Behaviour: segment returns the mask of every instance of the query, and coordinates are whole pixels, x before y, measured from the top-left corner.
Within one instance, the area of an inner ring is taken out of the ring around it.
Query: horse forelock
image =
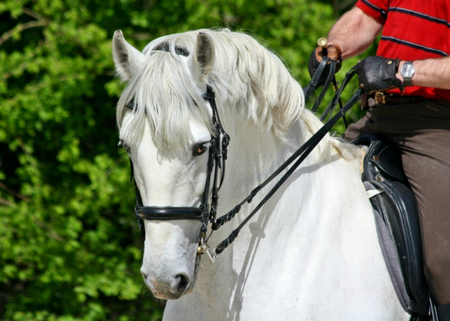
[[[215,47],[215,63],[207,81],[213,88],[216,94],[216,100],[220,114],[226,107],[241,120],[243,116],[252,121],[264,131],[270,131],[282,141],[292,124],[300,118],[304,104],[303,92],[300,86],[277,56],[249,35],[225,30],[220,31],[200,30],[211,36]],[[195,87],[185,64],[182,63],[184,53],[192,53],[195,49],[196,40],[199,30],[166,36],[157,39],[148,44],[143,51],[146,57],[146,61],[140,72],[130,80],[118,103],[117,118],[120,127],[126,104],[133,100],[137,107],[135,111],[137,116],[133,128],[133,135],[139,135],[147,116],[156,144],[168,148],[175,148],[185,144],[190,136],[188,125],[190,119],[213,130],[206,105]]]
[[[155,143],[159,148],[172,149],[178,149],[186,146],[191,136],[189,125],[191,121],[199,123],[212,130],[211,121],[203,99],[193,84],[185,67],[178,56],[162,51],[155,51],[147,56],[147,61],[140,73],[131,79],[119,100],[117,112],[117,118],[119,126],[122,122],[127,103],[133,101],[135,107],[133,111],[136,115],[127,134],[129,139],[139,139],[147,120]]]

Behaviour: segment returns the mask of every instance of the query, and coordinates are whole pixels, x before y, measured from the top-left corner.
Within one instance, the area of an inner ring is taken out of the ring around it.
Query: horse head
[[[201,96],[206,90],[206,82],[214,62],[214,48],[211,38],[206,34],[200,33],[195,42],[193,54],[188,54],[187,49],[176,46],[163,41],[150,47],[146,53],[142,53],[127,43],[120,31],[116,31],[113,40],[113,56],[117,71],[122,80],[127,81],[128,85],[118,105],[133,102],[133,109],[118,108],[118,119],[121,145],[127,150],[133,165],[135,179],[143,204],[147,206],[166,208],[200,208],[205,187],[208,156],[207,150],[210,144],[212,128],[209,116],[211,112],[207,103]],[[176,299],[191,291],[195,282],[199,263],[198,247],[201,224],[199,220],[184,220],[181,212],[180,219],[170,220],[144,220],[145,230],[144,257],[141,272],[147,285],[156,297],[163,299]]]

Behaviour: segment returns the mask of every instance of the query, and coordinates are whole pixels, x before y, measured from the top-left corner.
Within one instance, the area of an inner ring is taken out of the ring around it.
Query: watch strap
[[[401,68],[401,70],[400,70],[403,80],[403,85],[406,86],[413,86],[412,81],[412,76],[413,76],[415,72],[412,61],[406,61]],[[412,73],[405,74],[403,71],[403,69],[405,65],[410,65],[410,68],[412,68]]]

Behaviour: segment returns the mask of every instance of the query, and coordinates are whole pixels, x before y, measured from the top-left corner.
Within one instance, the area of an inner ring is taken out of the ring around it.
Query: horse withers
[[[236,216],[212,234],[210,203],[214,205],[218,217],[230,211],[253,189],[270,175],[322,125],[313,113],[305,109],[303,91],[279,58],[250,36],[225,29],[219,31],[203,30],[165,36],[152,41],[140,52],[127,43],[120,31],[115,32],[113,40],[113,55],[119,77],[128,83],[117,105],[117,118],[121,144],[127,149],[133,165],[134,175],[144,211],[139,212],[145,237],[143,262],[141,270],[146,285],[158,299],[168,299],[164,313],[164,320],[408,320],[408,315],[401,308],[390,280],[378,243],[372,209],[360,177],[359,166],[362,155],[358,147],[346,144],[328,135],[251,220],[240,230],[238,238],[213,262],[205,257],[200,261],[206,241],[213,247],[229,236],[246,218],[265,195],[256,195],[251,204],[244,204]],[[217,184],[224,169],[221,152],[216,140],[223,140],[220,129],[222,125],[229,135],[228,158],[223,183]],[[208,86],[216,96],[214,102],[208,92]]]

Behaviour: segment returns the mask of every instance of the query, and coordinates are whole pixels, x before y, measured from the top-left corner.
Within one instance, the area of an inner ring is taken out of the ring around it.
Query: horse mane
[[[304,95],[300,85],[293,77],[280,58],[252,37],[241,32],[232,32],[228,29],[216,30],[201,30],[163,36],[150,42],[143,50],[146,60],[139,73],[131,78],[118,103],[117,110],[117,121],[120,129],[127,104],[133,100],[135,104],[135,123],[129,135],[138,135],[142,132],[146,115],[157,147],[172,149],[184,147],[190,137],[189,122],[193,121],[208,127],[213,132],[210,113],[189,75],[188,69],[183,61],[194,49],[198,33],[202,32],[208,34],[213,40],[215,48],[215,62],[207,83],[215,90],[219,112],[225,108],[234,108],[233,113],[237,113],[237,117],[245,117],[252,120],[262,131],[270,131],[281,143],[286,142],[286,135],[292,124],[302,118],[308,132],[315,132],[322,124],[311,112],[304,113]],[[327,158],[331,138],[327,135],[320,145],[318,151],[323,157]],[[341,149],[342,145],[336,142],[331,144],[336,148]],[[304,137],[310,133],[302,133]]]

